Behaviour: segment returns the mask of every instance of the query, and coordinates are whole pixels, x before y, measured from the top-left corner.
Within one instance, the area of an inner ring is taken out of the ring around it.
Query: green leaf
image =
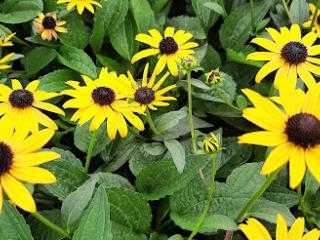
[[[183,147],[180,142],[174,139],[170,140],[164,141],[164,143],[166,147],[170,153],[177,170],[180,173],[182,173],[185,166],[185,151]]]
[[[128,10],[128,0],[110,0],[106,1],[101,1],[102,8],[98,8],[95,13],[94,18],[94,23],[91,37],[90,44],[94,52],[97,53],[99,52],[102,46],[105,35],[107,35],[113,31],[117,29],[124,20]]]
[[[73,192],[85,182],[88,178],[87,174],[85,173],[84,169],[80,160],[76,158],[72,152],[64,150],[57,148],[52,148],[51,150],[60,154],[61,158],[54,161],[43,164],[42,166],[52,172],[57,178],[57,182],[53,184],[45,185],[45,188],[52,194],[57,197],[61,200],[64,200],[69,194]]]
[[[94,133],[89,131],[90,122],[89,122],[87,123],[86,123],[82,126],[77,126],[75,131],[74,134],[74,143],[77,148],[83,152],[87,153],[91,139]],[[104,150],[106,146],[110,143],[109,137],[107,136],[106,123],[103,123],[100,127],[100,128],[96,130],[97,132],[96,140],[94,146],[92,154],[92,156],[95,156]]]
[[[121,175],[108,172],[101,172],[93,174],[90,176],[96,176],[99,178],[98,183],[99,185],[103,185],[106,188],[126,188],[130,190],[134,191],[134,187],[130,182],[129,180],[122,176]]]
[[[296,23],[301,26],[307,19],[308,21],[309,13],[309,6],[306,0],[293,0],[291,3],[290,8],[290,12],[292,17],[294,21],[294,23]]]
[[[70,88],[65,82],[69,80],[78,80],[79,78],[79,74],[71,70],[67,69],[60,69],[49,73],[41,77],[40,76],[40,81],[39,90],[43,90],[49,92],[56,92],[60,93],[62,91]]]
[[[4,2],[0,4],[0,22],[6,23],[9,24],[16,24],[30,21],[31,20],[36,17],[39,12],[42,12],[43,9],[43,5],[42,0],[5,0]]]
[[[184,170],[181,175],[177,171],[172,159],[165,159],[151,164],[143,169],[137,177],[136,182],[136,186],[139,192],[143,193],[146,199],[151,200],[157,200],[167,195],[170,195],[184,187],[198,174],[199,168],[203,167],[208,162],[209,158],[208,156],[196,155],[188,155],[186,158],[186,165]]]
[[[130,4],[132,13],[135,21],[138,28],[138,32],[143,33],[155,26],[155,16],[153,11],[148,0],[130,0]]]
[[[87,206],[93,194],[95,187],[96,183],[98,182],[98,178],[97,177],[93,177],[88,180],[75,191],[73,192],[63,201],[61,209],[62,216],[68,231],[72,230],[81,216],[84,210]]]
[[[74,235],[72,239],[75,240],[85,240],[89,239],[106,240],[112,240],[110,213],[110,204],[104,187],[100,186],[97,190],[92,200],[80,220],[79,226]]]
[[[197,16],[200,20],[204,29],[208,32],[209,29],[215,24],[219,17],[219,14],[216,13],[204,6],[204,3],[213,2],[215,3],[219,1],[217,0],[192,0],[192,5],[195,12]]]
[[[184,240],[184,238],[180,235],[176,234],[174,235],[167,239],[170,240]]]
[[[238,63],[252,66],[260,68],[263,66],[263,63],[255,61],[248,60],[246,59],[246,55],[242,52],[236,52],[235,50],[228,48],[226,49],[227,57],[227,62],[234,62]]]
[[[263,195],[263,198],[273,202],[279,203],[286,206],[290,208],[298,204],[298,198],[297,193],[279,185],[273,184],[268,189]]]
[[[83,49],[88,45],[90,37],[89,35],[89,31],[88,29],[80,17],[76,16],[78,17],[74,17],[66,19],[67,23],[66,27],[68,31],[67,33],[63,33],[59,34],[59,38],[62,44],[72,47],[77,47],[75,48]]]
[[[201,62],[201,67],[203,67],[206,72],[209,72],[214,69],[221,67],[221,58],[218,52],[210,45],[208,45],[206,53],[202,61]]]
[[[226,15],[224,10],[222,6],[219,4],[215,2],[206,2],[208,3],[204,3],[204,6],[212,10],[220,15],[224,16]]]
[[[110,40],[113,47],[121,56],[129,62],[130,62],[131,58],[137,51],[139,46],[137,41],[135,41],[135,37],[137,33],[137,28],[131,15],[129,14],[128,14],[125,21],[121,24],[117,30],[110,33]]]
[[[25,68],[28,74],[33,74],[38,72],[52,62],[56,57],[57,53],[54,49],[45,47],[36,47],[25,56]]]
[[[125,64],[121,63],[113,58],[108,57],[103,55],[97,54],[96,56],[98,61],[105,67],[106,67],[111,71],[116,71],[117,73],[121,73],[125,74],[127,70],[129,67],[126,66],[129,64]]]
[[[3,206],[3,208],[0,217],[0,239],[3,240],[13,240],[17,239],[22,240],[33,240],[29,226],[26,224],[25,220],[22,215],[18,212],[18,210],[6,201],[4,201]]]
[[[61,63],[62,64],[67,67],[82,74],[88,75],[88,76],[92,78],[97,78],[96,67],[93,62],[89,55],[85,52],[83,50],[72,47],[66,46],[61,46],[58,51],[58,58]]]
[[[206,34],[202,27],[201,28],[201,24],[198,18],[197,17],[179,16],[177,17],[175,17],[168,20],[168,25],[175,27],[177,29],[182,29],[193,34],[193,37],[196,39],[204,39],[206,38]]]
[[[236,51],[240,51],[243,46],[250,37],[251,25],[251,18],[249,9],[250,9],[249,3],[244,4],[235,10],[226,18],[219,31],[219,38],[221,44],[224,49],[230,48]],[[268,1],[262,1],[254,3],[254,20],[255,24],[264,18],[264,17],[268,12],[270,8],[273,4],[273,0]]]

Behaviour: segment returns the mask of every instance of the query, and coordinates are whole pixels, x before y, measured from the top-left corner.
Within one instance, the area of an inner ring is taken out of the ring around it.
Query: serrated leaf
[[[174,139],[170,140],[163,141],[171,156],[178,172],[181,173],[182,173],[185,166],[185,151],[181,143]]]
[[[155,16],[153,11],[148,0],[130,0],[130,4],[134,19],[138,28],[138,32],[143,33],[155,26]]]
[[[134,187],[130,182],[129,180],[122,176],[121,175],[108,172],[100,172],[91,175],[92,177],[96,176],[99,178],[98,183],[98,184],[103,186],[106,188],[126,188],[130,190],[134,191]]]
[[[49,73],[41,77],[40,76],[40,81],[39,90],[43,90],[49,92],[60,92],[69,88],[70,88],[65,82],[69,80],[75,80],[79,79],[79,74],[71,70],[67,69],[60,69]]]
[[[57,54],[57,53],[54,49],[45,47],[39,47],[32,49],[25,57],[25,67],[28,74],[33,74],[38,72],[49,64],[56,58]]]

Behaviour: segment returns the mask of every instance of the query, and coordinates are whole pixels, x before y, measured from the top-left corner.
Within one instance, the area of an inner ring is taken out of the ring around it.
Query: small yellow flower
[[[131,61],[132,64],[144,58],[154,55],[159,55],[159,59],[155,67],[155,74],[159,74],[165,67],[167,65],[170,72],[174,76],[178,76],[178,63],[180,66],[182,59],[192,59],[195,53],[192,49],[198,46],[198,44],[194,42],[187,42],[194,36],[190,33],[188,33],[183,30],[178,30],[176,33],[173,27],[167,27],[164,33],[164,37],[157,29],[152,29],[148,31],[151,35],[143,34],[138,34],[135,39],[140,42],[144,43],[150,46],[151,48],[143,50],[134,55]]]
[[[33,24],[36,32],[41,34],[41,39],[51,41],[54,37],[55,41],[59,37],[57,32],[66,33],[67,29],[62,26],[66,24],[66,21],[61,21],[57,20],[57,17],[55,13],[47,13],[45,16],[43,13],[39,13],[37,18],[35,18]]]
[[[320,63],[320,59],[314,56],[320,55],[320,45],[313,45],[317,39],[317,35],[313,32],[311,32],[302,37],[300,28],[297,24],[293,24],[289,30],[287,27],[282,27],[279,32],[272,28],[266,28],[267,31],[273,40],[270,40],[266,38],[259,37],[252,40],[252,42],[271,52],[256,52],[252,53],[247,56],[247,60],[264,61],[268,61],[259,71],[256,76],[256,82],[258,83],[273,71],[277,70],[275,77],[274,86],[279,89],[280,82],[288,76],[296,85],[298,75],[306,85],[309,88],[313,87],[316,83],[314,77],[311,73],[320,75],[320,67],[316,65]]]
[[[264,130],[245,134],[239,137],[239,143],[253,144],[270,147],[274,147],[267,158],[261,170],[261,175],[267,175],[281,168],[289,162],[289,171],[290,187],[294,189],[300,184],[304,177],[307,167],[315,178],[320,182],[320,170],[319,166],[320,150],[320,93],[319,88],[315,87],[311,89],[306,93],[284,82],[279,88],[280,96],[276,101],[282,105],[281,109],[270,100],[249,89],[242,90],[243,92],[255,106],[243,110],[243,117]]]
[[[316,6],[314,4],[310,3],[309,4],[309,8],[311,12],[311,14],[309,18],[309,20],[304,23],[303,22],[303,27],[306,28],[310,28],[312,23],[312,21],[314,17],[316,9]],[[312,26],[312,31],[313,31],[314,33],[315,31],[319,38],[320,36],[320,11],[318,11],[313,27]]]
[[[50,140],[54,133],[54,131],[49,129],[42,130],[26,138],[18,134],[11,129],[6,127],[6,125],[1,125],[0,138],[0,154],[1,158],[0,173],[0,210],[2,209],[4,195],[5,193],[11,202],[27,212],[36,212],[36,205],[32,196],[23,183],[42,184],[50,184],[56,182],[56,179],[54,175],[48,171],[39,167],[40,164],[54,160],[60,157],[60,154],[50,151],[37,151],[41,148]]]
[[[210,135],[205,137],[202,143],[203,149],[206,153],[213,153],[217,152],[220,148],[220,144],[219,141],[213,132],[211,132]]]
[[[71,118],[71,121],[77,122],[80,126],[92,119],[90,126],[90,131],[93,131],[99,128],[104,121],[107,120],[107,131],[110,139],[115,139],[118,131],[119,131],[121,137],[126,137],[128,133],[128,128],[125,118],[135,127],[140,131],[144,131],[144,125],[140,118],[133,113],[135,112],[139,112],[139,104],[129,103],[127,99],[129,91],[134,91],[129,89],[131,85],[129,81],[125,75],[120,75],[119,78],[115,72],[110,72],[105,68],[103,68],[100,73],[99,78],[95,80],[90,79],[88,76],[82,76],[86,86],[80,86],[78,81],[69,81],[66,83],[75,89],[70,90],[66,90],[61,93],[73,97],[62,106],[65,108],[74,108],[78,109]]]
[[[10,69],[11,67],[12,66],[7,64],[10,59],[12,59],[15,53],[10,53],[8,54],[2,58],[0,58],[0,71],[3,70]]]
[[[0,86],[0,116],[2,116],[0,120],[0,125],[5,126],[9,129],[14,129],[23,135],[26,135],[30,132],[34,133],[39,131],[39,124],[56,131],[58,128],[55,122],[39,110],[40,109],[64,115],[64,112],[59,108],[52,104],[43,101],[59,96],[57,93],[48,93],[41,90],[37,90],[40,81],[36,80],[29,83],[24,90],[19,80],[12,80],[12,88],[2,84]]]
[[[94,7],[91,5],[95,5],[101,8],[102,8],[102,6],[99,2],[92,0],[58,0],[57,3],[58,4],[68,3],[67,10],[70,11],[75,7],[77,7],[77,10],[80,15],[83,13],[84,9],[86,9],[92,13],[94,14]]]
[[[10,35],[5,37],[2,39],[0,37],[0,47],[4,47],[13,46],[13,43],[10,41],[11,39],[16,33],[14,33]]]
[[[214,85],[218,84],[222,80],[220,71],[216,69],[217,70],[213,70],[206,74],[207,80],[208,83],[213,86]]]
[[[169,73],[164,74],[157,83],[155,82],[157,76],[154,71],[148,83],[148,78],[149,64],[147,63],[144,70],[142,82],[141,86],[137,84],[132,75],[128,70],[128,77],[132,84],[132,88],[127,88],[133,91],[128,92],[129,98],[134,100],[136,102],[141,106],[141,112],[145,112],[147,107],[152,110],[157,110],[157,107],[162,106],[169,106],[169,103],[165,101],[175,101],[177,98],[170,96],[165,96],[163,95],[176,87],[175,84],[169,86],[162,89],[160,89],[161,86],[165,81],[169,75]]]
[[[320,236],[320,230],[314,229],[304,234],[305,226],[305,221],[303,217],[299,217],[294,223],[289,231],[288,230],[287,224],[285,220],[282,215],[278,214],[277,219],[276,236],[275,240],[318,240]],[[253,218],[249,218],[245,224],[240,224],[239,229],[244,233],[248,240],[272,240],[271,236],[267,229],[257,220]]]

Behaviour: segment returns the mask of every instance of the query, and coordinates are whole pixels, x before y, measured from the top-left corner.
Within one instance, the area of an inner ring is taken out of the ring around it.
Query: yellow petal
[[[65,115],[64,111],[63,111],[58,107],[52,104],[44,102],[38,101],[36,102],[34,102],[33,105],[34,106],[41,109],[52,112],[63,115],[63,116]]]
[[[260,83],[262,79],[266,77],[267,75],[281,67],[282,63],[283,65],[283,60],[281,59],[275,59],[277,60],[273,60],[265,64],[258,72],[255,79],[257,83]]]
[[[131,63],[133,64],[138,61],[142,59],[150,56],[155,55],[160,53],[160,50],[158,49],[145,49],[147,50],[143,50],[134,55],[132,59],[131,58]]]
[[[301,33],[299,25],[295,24],[293,24],[292,26],[291,24],[290,33],[290,40],[293,41],[300,41],[301,39]]]
[[[14,80],[11,80],[12,85],[12,89],[15,90],[23,89],[22,85],[21,84],[17,79],[12,79]]]
[[[290,188],[295,189],[301,182],[302,181],[306,171],[306,164],[304,154],[304,149],[300,147],[296,146],[291,150],[291,154],[289,162],[289,166],[290,184]],[[292,238],[295,239],[297,238]]]
[[[26,90],[28,90],[33,93],[35,92],[38,87],[40,83],[40,81],[38,80],[36,80],[31,82],[26,86]]]
[[[165,29],[164,36],[167,37],[174,37],[174,28],[172,27],[168,27]]]
[[[248,60],[263,61],[268,61],[273,60],[279,58],[279,54],[271,52],[255,52],[248,54],[246,59]]]
[[[16,166],[11,168],[10,170],[10,174],[20,181],[36,184],[46,184],[55,183],[56,181],[56,177],[50,172],[48,170],[37,167],[20,167]]]
[[[306,164],[307,164],[309,170],[312,174],[317,180],[319,183],[320,181],[320,170],[319,166],[320,150],[318,146],[317,149],[313,148],[310,148],[305,151]]]
[[[297,70],[298,74],[302,80],[306,85],[309,88],[311,88],[315,86],[315,82],[316,83],[314,78],[312,74],[306,69],[304,64],[300,64],[298,65],[297,66]]]
[[[294,222],[289,231],[288,236],[288,240],[292,240],[301,239],[303,235],[304,229],[304,227],[305,221],[303,217],[300,217]]]
[[[51,161],[57,159],[61,157],[58,153],[50,151],[43,151],[34,153],[26,154],[19,154],[15,156],[14,161],[14,166],[23,167],[27,167],[40,165],[40,164]]]
[[[318,240],[320,236],[320,230],[316,229],[314,229],[304,235],[302,238],[302,240]]]
[[[262,38],[254,38],[251,42],[256,44],[272,52],[276,53],[280,53],[281,51],[281,47],[274,42],[268,39]]]
[[[154,38],[153,37],[146,34],[138,34],[135,39],[136,40],[140,42],[144,43],[154,48],[159,48],[159,44],[160,42],[158,38],[158,40]]]
[[[285,220],[282,215],[278,214],[277,219],[276,237],[277,240],[287,240],[287,225]]]
[[[266,240],[272,240],[270,235],[267,229],[257,220],[253,218],[249,218],[247,222],[247,224],[253,226],[253,227],[256,231],[256,235],[257,239]]]
[[[304,36],[301,40],[301,41],[305,46],[310,47],[313,45],[317,38],[317,34],[314,33],[314,32],[310,32]]]
[[[167,61],[167,55],[161,55],[156,65],[154,70],[154,74],[160,74],[162,72],[166,65]]]
[[[177,76],[178,74],[178,65],[177,67],[176,59],[174,55],[169,55],[167,58],[167,62],[168,68],[171,73],[173,76]]]
[[[270,132],[266,131],[261,131],[257,132],[247,133],[239,137],[239,143],[256,144],[256,145],[267,146],[276,146],[281,144],[287,141],[287,135],[283,133]]]

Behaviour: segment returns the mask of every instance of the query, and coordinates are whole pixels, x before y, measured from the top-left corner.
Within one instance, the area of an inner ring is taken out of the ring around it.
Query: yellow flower
[[[88,76],[82,76],[86,86],[80,86],[78,81],[69,81],[66,83],[75,89],[73,90],[66,90],[61,93],[73,97],[62,106],[65,108],[76,108],[78,109],[71,118],[71,121],[79,121],[78,124],[82,125],[92,119],[90,126],[90,131],[93,131],[99,128],[102,123],[107,119],[107,131],[111,140],[115,139],[118,130],[122,138],[126,137],[128,132],[127,124],[125,118],[134,126],[141,131],[144,131],[144,126],[140,118],[133,113],[138,111],[139,104],[129,103],[127,99],[129,89],[131,85],[128,79],[123,75],[117,76],[116,72],[110,72],[105,68],[103,68],[98,79],[94,80],[90,79]]]
[[[29,132],[36,133],[39,129],[39,124],[40,124],[53,130],[57,130],[58,128],[55,122],[45,115],[39,109],[45,110],[63,115],[65,114],[61,109],[52,104],[43,101],[59,96],[55,93],[48,93],[41,90],[37,90],[40,81],[36,80],[29,83],[25,89],[22,86],[18,80],[12,80],[12,89],[5,85],[1,84],[0,87],[0,116],[2,116],[0,120],[0,125],[5,126],[7,128],[14,129],[23,135],[27,135]]]
[[[132,84],[132,88],[127,88],[133,90],[128,93],[130,98],[137,102],[141,107],[141,112],[145,112],[147,107],[152,110],[157,110],[157,107],[162,106],[170,106],[166,101],[175,101],[177,98],[170,96],[165,96],[163,95],[177,86],[174,84],[169,86],[162,89],[160,89],[161,86],[170,74],[168,72],[160,78],[160,79],[156,84],[155,81],[157,76],[154,71],[148,83],[148,76],[149,64],[146,64],[143,75],[142,83],[141,86],[137,84],[132,75],[128,70],[128,77]]]
[[[56,41],[58,37],[58,32],[66,33],[67,29],[62,26],[66,24],[66,21],[61,21],[57,20],[57,17],[55,13],[47,13],[45,16],[43,13],[39,13],[37,18],[35,18],[33,24],[36,32],[41,34],[41,39],[50,41],[54,38]]]
[[[60,157],[60,155],[51,151],[46,151],[36,152],[41,148],[50,140],[54,133],[54,131],[49,129],[42,130],[26,138],[18,134],[13,133],[12,129],[8,128],[4,125],[1,125],[0,138],[0,154],[1,158],[0,173],[0,177],[1,181],[0,186],[0,210],[3,204],[4,192],[13,203],[22,209],[29,212],[36,212],[36,205],[32,196],[22,182],[36,184],[48,184],[56,182],[55,176],[47,170],[37,167],[40,164],[54,160]]]
[[[293,24],[290,29],[283,26],[279,32],[271,27],[266,29],[274,41],[268,39],[259,37],[252,40],[252,42],[271,52],[255,52],[248,55],[247,60],[268,61],[259,71],[256,76],[256,81],[258,83],[270,73],[277,70],[274,84],[277,89],[281,81],[287,76],[289,76],[295,84],[297,81],[297,74],[308,87],[309,88],[315,84],[315,80],[311,72],[320,75],[320,67],[313,64],[320,64],[320,59],[313,56],[320,54],[320,45],[316,45],[312,46],[317,39],[317,35],[312,31],[301,38],[301,33],[300,28],[297,24]]]
[[[311,14],[309,18],[309,20],[304,23],[303,22],[303,27],[306,28],[310,28],[311,24],[312,24],[312,20],[313,20],[316,9],[316,6],[314,4],[310,3],[309,4],[309,8],[311,12]],[[319,38],[320,36],[320,12],[318,11],[314,24],[312,28],[312,31],[316,32]]]
[[[159,74],[165,67],[167,65],[169,70],[173,76],[178,76],[178,66],[184,58],[188,59],[192,59],[195,52],[192,49],[198,46],[198,44],[194,42],[187,42],[194,36],[190,33],[187,33],[183,30],[179,30],[175,33],[174,27],[166,27],[164,34],[164,38],[158,30],[154,29],[149,30],[150,35],[144,34],[138,34],[135,39],[140,42],[144,43],[150,46],[151,48],[143,50],[134,55],[131,61],[132,64],[136,62],[141,59],[145,58],[152,55],[159,55],[160,57],[155,67],[155,74]]]
[[[278,214],[277,219],[276,236],[275,240],[318,240],[320,236],[320,231],[316,229],[310,231],[304,235],[305,221],[303,217],[299,217],[294,223],[288,232],[287,224],[285,220],[282,215]],[[244,233],[248,240],[272,240],[270,234],[266,228],[257,220],[253,218],[249,218],[245,224],[240,224],[239,226],[240,230]]]
[[[77,7],[77,10],[80,15],[83,13],[84,9],[86,9],[92,13],[94,13],[94,9],[92,5],[94,5],[98,6],[102,8],[102,6],[99,2],[92,0],[58,0],[57,3],[58,4],[68,3],[67,10],[70,11],[75,7]]]
[[[3,70],[10,69],[11,67],[12,66],[7,64],[9,60],[13,57],[15,53],[10,53],[8,54],[2,58],[0,58],[0,71]]]
[[[0,39],[0,47],[14,46],[12,45],[14,44],[10,41],[11,39],[16,33],[14,33],[8,36],[4,37],[4,39]]]
[[[217,152],[220,148],[220,144],[219,141],[213,132],[211,132],[210,135],[205,137],[202,143],[204,151],[207,153],[213,153]]]
[[[320,148],[320,99],[319,88],[315,87],[309,90],[306,94],[300,90],[297,90],[285,83],[279,87],[280,95],[278,100],[281,104],[282,108],[277,107],[272,101],[251,90],[247,89],[242,91],[249,99],[253,103],[254,107],[243,109],[243,117],[260,127],[264,130],[245,134],[239,137],[239,143],[253,144],[270,147],[275,147],[266,159],[261,171],[262,175],[270,174],[285,165],[289,162],[289,169],[290,187],[295,188],[300,184],[304,177],[307,167],[316,179],[320,182],[320,170],[319,166]]]
[[[206,74],[207,80],[207,81],[210,85],[214,85],[218,84],[222,80],[220,71],[216,69],[217,70],[213,70]]]

